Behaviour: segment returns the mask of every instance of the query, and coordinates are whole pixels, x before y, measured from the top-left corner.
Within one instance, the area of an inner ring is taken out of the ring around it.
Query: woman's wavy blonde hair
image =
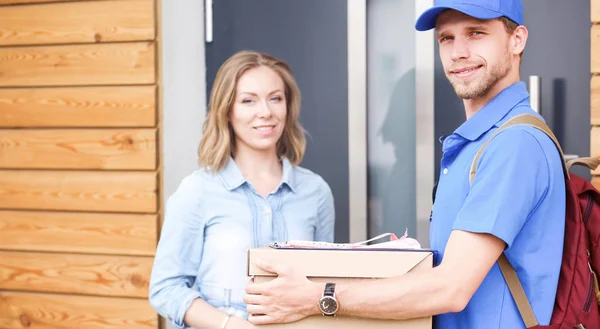
[[[253,68],[263,66],[270,68],[276,72],[283,80],[287,109],[286,121],[282,135],[278,141],[276,147],[278,157],[286,157],[293,165],[297,165],[301,162],[305,152],[306,142],[304,130],[298,120],[301,104],[301,94],[289,65],[285,62],[262,52],[248,51],[240,51],[225,61],[218,71],[212,88],[210,100],[208,107],[209,111],[202,127],[203,136],[198,149],[199,165],[207,167],[214,171],[218,171],[226,167],[230,157],[235,151],[235,137],[234,132],[229,122],[229,116],[236,98],[236,91],[237,82],[244,73]]]

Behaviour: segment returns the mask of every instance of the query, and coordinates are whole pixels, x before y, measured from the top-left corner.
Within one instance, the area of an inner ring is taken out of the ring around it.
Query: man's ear
[[[516,28],[511,37],[511,50],[514,55],[518,55],[522,53],[524,51],[526,44],[528,36],[528,31],[526,27],[521,25]]]

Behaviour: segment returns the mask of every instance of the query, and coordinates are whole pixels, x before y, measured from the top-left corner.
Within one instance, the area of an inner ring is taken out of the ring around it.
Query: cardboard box
[[[374,249],[370,250],[309,249],[280,249],[272,247],[265,247],[249,250],[248,265],[248,275],[254,276],[256,283],[269,281],[275,278],[273,274],[263,271],[254,264],[257,257],[273,262],[288,264],[300,269],[313,281],[343,283],[385,278],[403,275],[410,271],[433,267],[433,252],[429,250],[389,250]],[[281,325],[273,325],[259,326],[255,328],[282,329],[335,329],[339,328],[350,329],[379,328],[384,329],[432,329],[432,317],[404,320],[379,320],[339,316],[331,317],[319,315],[308,317],[297,322]],[[343,305],[344,301],[340,299],[339,304]]]

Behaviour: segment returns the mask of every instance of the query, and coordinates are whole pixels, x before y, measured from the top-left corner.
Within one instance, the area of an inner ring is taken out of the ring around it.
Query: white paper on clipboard
[[[404,235],[399,238],[393,233],[384,233],[368,240],[355,243],[333,243],[314,241],[296,240],[292,240],[282,243],[275,243],[274,247],[285,249],[285,248],[304,249],[377,249],[381,248],[390,249],[421,249],[420,243],[415,239],[409,238],[406,230]],[[390,237],[389,241],[382,242],[368,245],[368,243],[374,241],[384,238],[385,237]]]

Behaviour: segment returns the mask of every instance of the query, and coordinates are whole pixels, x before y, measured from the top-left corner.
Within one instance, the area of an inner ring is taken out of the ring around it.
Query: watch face
[[[321,299],[320,304],[320,308],[322,312],[323,313],[327,315],[334,315],[338,308],[338,304],[336,300],[332,297],[328,296],[325,296]]]

